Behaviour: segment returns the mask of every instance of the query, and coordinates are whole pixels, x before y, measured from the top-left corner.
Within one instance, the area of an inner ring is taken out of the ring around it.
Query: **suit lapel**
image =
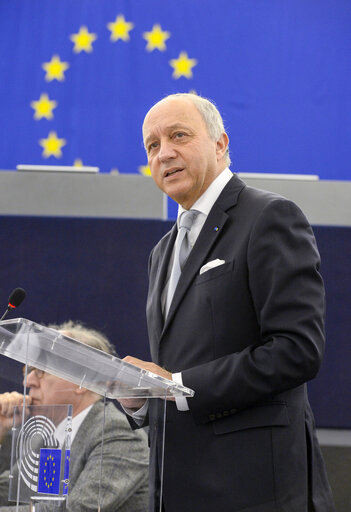
[[[210,251],[222,233],[224,227],[229,217],[226,212],[230,208],[236,205],[240,191],[246,186],[235,174],[228,183],[213,206],[185,265],[176,288],[167,318],[164,325],[161,337],[164,335],[187,290],[198,273],[201,267],[205,262]],[[161,284],[163,287],[164,281]]]
[[[149,292],[150,296],[148,300],[150,300],[150,321],[154,323],[153,328],[156,335],[156,339],[159,340],[162,332],[164,321],[161,305],[161,296],[165,284],[169,263],[177,233],[177,225],[175,223],[171,230],[162,241],[158,249],[159,257],[159,262],[155,278],[154,284]]]

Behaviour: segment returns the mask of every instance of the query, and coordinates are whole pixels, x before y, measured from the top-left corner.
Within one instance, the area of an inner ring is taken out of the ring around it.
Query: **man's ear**
[[[229,139],[227,134],[224,131],[216,143],[216,149],[217,161],[221,160],[224,156],[227,149],[229,143]]]

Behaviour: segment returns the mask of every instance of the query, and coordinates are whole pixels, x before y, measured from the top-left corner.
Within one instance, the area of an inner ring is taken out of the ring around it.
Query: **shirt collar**
[[[91,409],[94,404],[92,404],[86,408],[78,414],[72,418],[71,431],[71,442],[73,442],[74,438],[78,431],[81,425]],[[54,435],[61,445],[63,445],[66,435],[67,418],[58,425]]]
[[[205,191],[200,197],[194,204],[191,208],[200,212],[207,216],[222,191],[233,175],[229,168],[227,167],[220,173]],[[187,210],[180,205],[179,204],[178,210],[177,222],[179,226],[179,220],[182,213]]]

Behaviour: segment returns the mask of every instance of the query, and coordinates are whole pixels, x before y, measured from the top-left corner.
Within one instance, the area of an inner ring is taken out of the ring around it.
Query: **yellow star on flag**
[[[144,176],[151,176],[151,171],[149,165],[141,165],[143,166],[139,166],[138,169],[139,173],[143,175]]]
[[[45,117],[48,121],[54,118],[52,110],[58,106],[57,102],[49,99],[49,96],[45,93],[41,93],[39,100],[30,102],[30,106],[34,109],[34,119],[39,120]]]
[[[146,50],[151,51],[155,49],[162,51],[166,50],[165,41],[170,38],[170,32],[166,31],[162,31],[161,25],[157,24],[154,24],[152,30],[153,31],[147,31],[143,33],[143,37],[147,42]]]
[[[183,76],[189,79],[193,76],[192,72],[192,68],[197,64],[197,60],[189,58],[187,52],[180,52],[178,59],[170,59],[169,64],[174,68],[173,75],[172,73],[173,78],[177,79]]]
[[[110,39],[114,42],[120,39],[126,42],[130,40],[129,32],[134,28],[134,24],[126,21],[123,15],[118,15],[115,21],[107,24],[107,26],[111,33]]]
[[[73,51],[76,53],[80,53],[82,51],[89,53],[93,51],[92,43],[97,39],[97,35],[94,33],[89,33],[86,26],[81,26],[77,34],[70,34],[70,38],[74,45]]]
[[[78,158],[74,160],[74,167],[83,167],[83,161],[79,158]]]
[[[45,159],[51,156],[55,156],[57,158],[61,158],[62,154],[61,148],[66,145],[66,140],[58,138],[56,131],[50,131],[47,139],[39,139],[39,144],[43,147],[43,151],[42,155]]]
[[[42,64],[42,68],[46,71],[45,81],[51,81],[55,79],[59,81],[63,81],[65,77],[64,73],[69,67],[68,62],[62,62],[57,54],[53,56],[50,62],[46,62]]]

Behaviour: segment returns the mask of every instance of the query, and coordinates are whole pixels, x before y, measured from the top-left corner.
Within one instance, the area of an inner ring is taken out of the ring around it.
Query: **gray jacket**
[[[99,486],[100,478],[100,466],[102,426],[104,411],[104,405],[102,401],[98,401],[94,405],[81,425],[72,443],[70,463],[70,484],[67,502],[67,512],[90,512],[98,510],[99,490],[101,495],[101,512],[143,512],[147,511],[148,489],[148,458],[147,437],[144,431],[133,431],[123,414],[111,403],[107,403],[105,411],[105,419],[101,486]],[[0,474],[0,512],[14,512],[17,507],[13,504],[9,506],[8,497],[8,483],[9,469]],[[28,512],[29,504],[19,506],[19,512]],[[50,511],[49,507],[44,507],[40,510]]]

